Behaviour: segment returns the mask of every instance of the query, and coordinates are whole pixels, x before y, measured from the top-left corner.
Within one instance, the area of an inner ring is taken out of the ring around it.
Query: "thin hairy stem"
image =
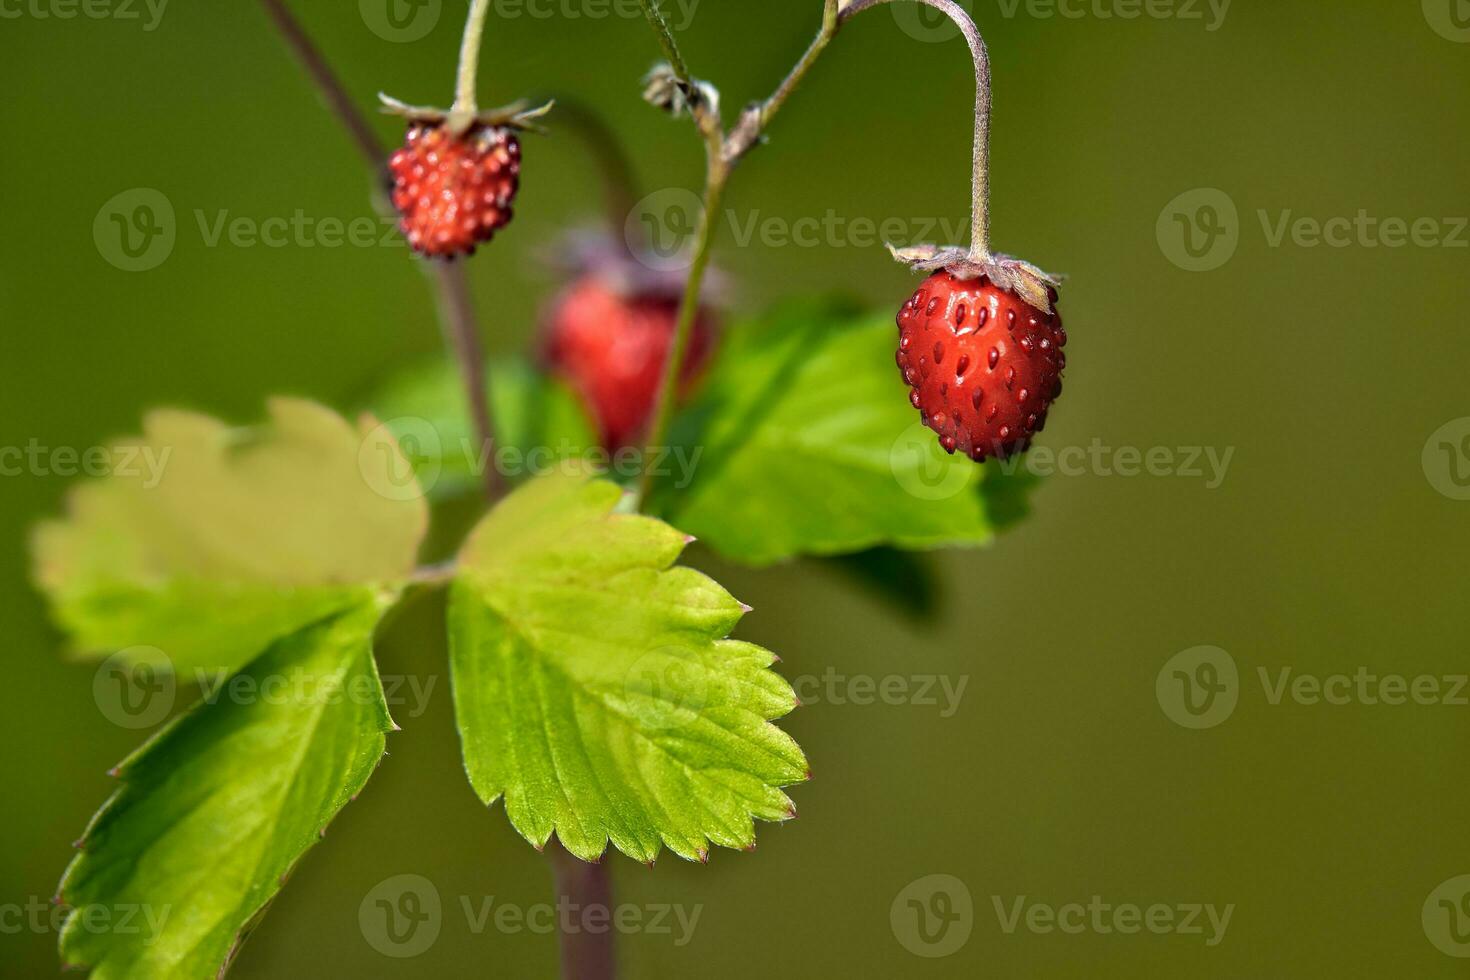
[[[455,98],[446,123],[452,132],[463,133],[473,122],[478,112],[476,86],[484,24],[489,8],[489,0],[472,0],[462,39],[456,81]]]
[[[970,255],[971,260],[982,262],[990,258],[989,202],[990,167],[989,163],[992,92],[991,72],[987,48],[979,30],[967,12],[952,0],[913,0],[940,11],[950,18],[963,34],[972,53],[977,92],[976,96],[973,155],[972,220]],[[894,0],[852,0],[839,13],[839,22],[844,23],[865,10]]]
[[[638,0],[646,18],[655,31],[664,54],[677,79],[687,88],[693,88],[694,82],[671,29],[661,10],[659,0]]]
[[[687,100],[689,111],[706,143],[707,154],[721,156],[724,140],[723,124],[716,104],[707,99],[705,89],[691,74],[660,6],[660,0],[639,0],[640,5],[657,38],[667,60],[669,68]]]

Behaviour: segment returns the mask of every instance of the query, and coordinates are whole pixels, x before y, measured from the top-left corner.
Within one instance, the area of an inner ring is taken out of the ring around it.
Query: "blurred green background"
[[[619,940],[626,975],[1009,977],[1460,976],[1466,966],[1431,943],[1420,917],[1431,890],[1470,869],[1465,770],[1470,705],[1272,704],[1256,673],[1454,675],[1470,670],[1462,578],[1470,502],[1454,499],[1457,458],[1420,462],[1432,432],[1470,413],[1463,372],[1470,361],[1470,236],[1451,219],[1470,214],[1470,41],[1464,0],[1236,3],[1220,22],[1204,3],[1150,4],[1172,16],[1099,17],[1133,8],[1124,0],[1054,8],[975,0],[996,64],[994,227],[1003,248],[1070,275],[1061,306],[1071,339],[1066,391],[1042,445],[1234,449],[1223,484],[1182,476],[1058,475],[1036,493],[1034,516],[988,551],[942,556],[939,616],[906,620],[829,571],[802,563],[756,574],[691,554],[755,609],[739,634],[778,650],[786,676],[939,676],[968,683],[956,713],[920,704],[812,703],[786,722],[815,764],[794,824],[763,828],[755,854],[715,853],[708,867],[611,859],[620,902],[702,905],[692,942],[646,933]],[[178,403],[249,422],[271,392],[304,394],[347,410],[379,379],[440,344],[426,284],[401,247],[208,247],[195,218],[371,215],[363,165],[254,4],[168,4],[160,17],[53,17],[66,3],[26,0],[0,18],[5,235],[0,236],[0,445],[84,448],[133,429],[147,406]],[[384,671],[437,679],[426,714],[406,718],[377,777],[304,862],[238,961],[235,977],[553,975],[554,937],[471,929],[459,898],[533,905],[551,895],[546,863],[478,802],[462,776],[433,601],[401,620],[383,651]],[[728,204],[740,216],[965,222],[971,89],[962,41],[925,41],[934,25],[897,6],[865,14],[849,26],[737,176]],[[113,787],[103,773],[141,740],[97,711],[89,665],[65,663],[27,571],[26,528],[59,507],[67,480],[33,471],[0,478],[0,600],[10,658],[0,779],[0,976],[52,975],[55,935],[20,923],[15,910],[51,896],[80,829]],[[646,24],[593,1],[506,5],[487,30],[483,101],[563,92],[596,107],[628,138],[646,190],[698,185],[701,161],[696,138],[640,102],[638,80],[658,53]],[[598,213],[598,177],[584,149],[552,120],[550,137],[529,137],[517,223],[470,266],[488,346],[506,352],[524,344],[555,281],[536,258],[564,228]],[[730,108],[767,93],[816,30],[820,0],[701,0],[679,36],[695,72],[718,83]],[[450,0],[422,39],[393,42],[370,29],[371,5],[294,3],[363,106],[381,89],[414,103],[448,100],[464,3]],[[868,243],[737,246],[727,224],[717,248],[744,311],[790,295],[841,287],[895,311],[915,279]],[[1235,905],[1225,937],[1005,931],[994,904],[1089,902]],[[385,958],[363,939],[357,908],[377,882],[403,872],[431,879],[446,906],[440,938],[417,958]],[[91,229],[105,201],[137,186],[161,191],[178,214],[175,250],[157,269],[129,274],[103,260]],[[1154,681],[1171,656],[1206,643],[1230,652],[1242,676],[1234,716],[1207,731],[1180,727],[1161,708]],[[935,873],[959,877],[973,898],[972,935],[952,956],[916,957],[890,925],[890,905],[911,882]],[[1220,188],[1238,209],[1233,258],[1207,273],[1181,269],[1166,205],[1194,188]],[[1439,246],[1275,243],[1265,227],[1295,217],[1435,219]]]

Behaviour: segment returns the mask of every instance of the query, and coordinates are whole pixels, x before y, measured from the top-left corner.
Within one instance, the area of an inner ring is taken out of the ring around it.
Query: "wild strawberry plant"
[[[298,861],[373,774],[395,729],[374,664],[374,635],[410,593],[447,588],[449,667],[465,768],[474,791],[534,846],[595,863],[611,848],[650,865],[663,850],[704,862],[711,846],[753,848],[756,823],[795,816],[786,788],[811,776],[804,753],[774,722],[797,705],[769,650],[730,637],[749,608],[680,558],[694,535],[723,557],[757,566],[807,556],[876,556],[848,562],[879,579],[901,549],[981,545],[1021,510],[1023,485],[971,462],[1024,450],[1059,392],[1065,337],[1055,313],[1057,279],[990,249],[988,226],[989,71],[984,44],[966,13],[950,0],[921,0],[959,23],[972,51],[977,80],[972,241],[969,248],[926,246],[894,253],[933,277],[902,307],[896,379],[892,321],[833,301],[802,301],[729,328],[722,342],[707,280],[718,207],[734,172],[846,22],[885,0],[825,0],[818,38],[770,98],[746,108],[726,130],[716,87],[692,75],[654,0],[640,0],[666,58],[643,81],[648,102],[692,122],[708,153],[704,208],[687,267],[673,280],[628,245],[584,239],[570,287],[551,306],[539,359],[484,363],[462,261],[509,224],[521,177],[521,138],[551,107],[479,110],[475,84],[488,0],[470,5],[453,104],[446,110],[382,101],[406,122],[405,146],[388,156],[282,0],[261,0],[368,161],[390,181],[403,232],[436,284],[454,370],[409,373],[384,385],[376,416],[430,420],[442,448],[474,434],[482,472],[374,419],[348,420],[312,402],[274,399],[263,424],[239,429],[191,412],[151,413],[139,441],[170,457],[160,483],[118,474],[74,489],[66,515],[36,531],[36,577],[74,648],[155,670],[205,668],[290,696],[204,700],[174,720],[114,770],[120,786],[83,833],[57,898],[76,909],[124,903],[174,908],[158,936],[64,929],[62,961],[108,979],[220,976]],[[505,487],[490,459],[495,449],[553,446],[642,447],[647,462],[672,445],[699,450],[690,480],[672,481],[649,466],[622,482],[573,463]],[[437,500],[482,491],[489,509],[447,561],[425,565],[424,542]],[[606,939],[567,953],[569,975],[612,976]],[[606,896],[605,870],[562,863],[562,888]],[[905,443],[914,406],[940,439]],[[922,493],[935,484],[967,487],[959,493]]]

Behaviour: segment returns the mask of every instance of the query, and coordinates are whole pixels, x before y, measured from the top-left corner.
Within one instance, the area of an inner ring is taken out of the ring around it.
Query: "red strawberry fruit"
[[[405,144],[392,155],[389,165],[393,180],[392,200],[401,217],[400,228],[413,249],[428,256],[446,258],[472,254],[478,243],[487,242],[513,218],[511,206],[518,190],[521,152],[518,138],[508,126],[474,125],[461,135],[454,135],[446,125],[415,121],[410,123]]]
[[[1056,290],[1046,287],[1047,313],[1021,298],[1015,291],[997,286],[989,275],[963,279],[950,269],[942,269],[928,278],[902,308],[897,318],[900,336],[897,363],[925,425],[937,432],[942,447],[951,454],[961,451],[978,462],[993,457],[1004,459],[1029,448],[1032,437],[1044,427],[1049,409],[1061,392],[1066,334],[1055,310]]]
[[[635,285],[589,271],[576,280],[556,299],[545,324],[544,355],[551,369],[577,391],[598,424],[603,445],[610,450],[639,444],[654,409],[663,369],[676,330],[680,300],[677,290],[639,288]],[[714,345],[716,316],[709,308],[700,309],[681,367],[681,386],[686,393],[697,378]]]

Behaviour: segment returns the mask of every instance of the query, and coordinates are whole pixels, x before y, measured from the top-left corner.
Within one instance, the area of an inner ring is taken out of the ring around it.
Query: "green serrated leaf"
[[[942,452],[933,434],[920,425],[893,362],[896,332],[890,315],[855,317],[844,308],[806,302],[729,332],[732,339],[711,376],[704,394],[677,429],[682,440],[699,446],[701,461],[688,488],[659,487],[651,508],[726,557],[753,564],[768,564],[796,556],[845,554],[882,546],[917,549],[986,544],[1000,526],[1015,519],[1026,481]]]
[[[600,857],[609,841],[624,854],[651,863],[663,844],[686,859],[705,859],[709,842],[741,849],[754,844],[753,818],[784,821],[795,814],[781,787],[808,778],[807,762],[794,740],[770,723],[797,704],[790,686],[770,669],[774,656],[757,645],[726,639],[746,608],[701,572],[673,565],[688,539],[655,518],[613,513],[621,493],[611,482],[549,475],[531,482],[497,505],[468,540],[450,596],[449,631],[455,705],[469,779],[487,805],[503,796],[510,821],[534,846],[543,846],[554,831],[567,850],[588,861]]]
[[[446,499],[480,490],[483,467],[497,464],[482,451],[468,415],[461,378],[455,365],[438,359],[405,371],[380,390],[370,403],[375,416],[385,419],[403,446],[431,499]],[[552,459],[577,458],[599,443],[580,403],[569,389],[539,372],[523,358],[509,358],[492,361],[488,367],[489,406],[496,425],[498,463],[509,484],[519,483],[533,470],[546,466]],[[526,458],[535,450],[537,458]]]
[[[40,525],[34,539],[35,576],[51,600],[56,619],[82,653],[128,650],[130,657],[185,669],[233,670],[264,650],[271,642],[305,624],[358,603],[378,586],[396,584],[412,572],[427,523],[427,506],[391,434],[369,418],[354,426],[322,406],[299,400],[272,400],[269,421],[257,428],[237,429],[205,416],[173,410],[150,413],[142,438],[120,441],[113,459],[136,461],[72,491],[67,518]]]
[[[193,980],[218,976],[237,948],[242,934],[281,886],[285,876],[343,806],[358,793],[384,754],[385,733],[393,728],[372,656],[372,634],[390,598],[376,597],[291,634],[247,666],[213,702],[201,702],[162,731],[118,767],[122,786],[92,821],[61,884],[60,899],[73,909],[60,936],[61,959],[70,967],[88,967],[94,980]]]

